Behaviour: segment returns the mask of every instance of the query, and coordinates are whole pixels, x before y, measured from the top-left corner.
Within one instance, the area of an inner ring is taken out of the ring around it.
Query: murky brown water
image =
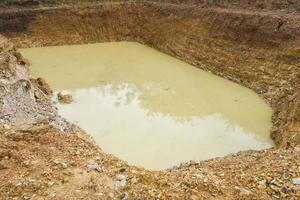
[[[202,160],[214,157],[222,156],[242,150],[267,148],[273,145],[269,136],[271,125],[271,119],[272,111],[258,95],[244,87],[196,68],[179,60],[137,43],[129,42],[117,42],[115,43],[106,43],[82,45],[24,49],[20,51],[31,61],[31,74],[36,77],[44,77],[56,91],[72,94],[75,102],[68,105],[57,104],[59,113],[70,121],[74,122],[91,134],[104,151],[115,155],[131,164],[142,166],[149,169],[164,169],[189,160]]]

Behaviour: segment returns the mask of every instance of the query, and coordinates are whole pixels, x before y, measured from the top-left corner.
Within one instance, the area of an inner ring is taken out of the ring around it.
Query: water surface
[[[36,77],[44,77],[55,91],[72,95],[75,101],[71,104],[57,104],[59,114],[77,124],[91,135],[104,151],[115,155],[131,164],[151,169],[165,169],[186,161],[193,160],[197,161],[225,155],[243,150],[253,149],[258,150],[273,146],[270,135],[272,109],[254,92],[237,84],[194,67],[179,60],[148,47],[135,42],[115,42],[94,44],[21,49],[22,54],[31,61],[31,74]]]

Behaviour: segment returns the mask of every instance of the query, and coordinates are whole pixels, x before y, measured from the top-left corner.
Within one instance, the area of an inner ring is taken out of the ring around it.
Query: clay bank
[[[52,199],[144,199],[284,199],[299,198],[300,158],[300,48],[300,19],[298,2],[283,1],[279,3],[271,0],[251,2],[246,0],[237,2],[157,1],[28,1],[5,1],[0,3],[0,52],[1,82],[0,99],[1,141],[0,148],[1,198],[6,199]],[[242,132],[228,133],[219,135],[233,150],[206,157],[203,153],[199,154],[198,138],[185,139],[178,130],[188,134],[198,132],[223,133],[231,129],[224,125],[224,117],[234,126],[242,127],[247,136],[241,137]],[[123,155],[119,148],[126,138],[121,134],[126,128],[118,126],[114,135],[104,133],[114,127],[110,121],[117,123],[124,122],[129,108],[135,108],[135,129],[128,131],[138,147],[130,146],[134,154],[127,153]],[[154,136],[161,130],[155,122],[159,121],[159,126],[174,127],[174,142],[183,141],[180,145],[187,153],[171,148],[165,152],[158,148],[157,152],[166,153],[156,160],[157,164],[167,162],[162,166],[153,165],[153,161],[147,164],[153,150],[162,145],[166,148],[169,135],[159,141]],[[72,94],[74,102],[68,105],[54,104],[51,98],[61,89]],[[93,69],[93,54],[85,47],[96,46],[96,42],[107,46],[97,49],[99,57],[103,56],[103,67]],[[98,112],[101,131],[92,128],[90,114]],[[91,75],[77,69],[78,60],[86,60],[90,67]],[[65,45],[76,45],[78,56],[69,50],[60,52]],[[199,125],[210,120],[214,125],[212,130]],[[99,93],[102,107],[87,108],[90,104],[99,101]],[[220,92],[210,92],[201,97],[208,85]],[[110,53],[119,51],[119,60],[109,59]],[[46,65],[60,62],[60,66],[53,71]],[[43,54],[48,47],[56,50],[44,58]],[[147,134],[147,143],[137,137],[140,133]],[[151,129],[143,127],[143,119],[148,119],[147,125],[152,122]],[[34,59],[25,51],[38,50]],[[175,127],[174,115],[177,121],[184,119],[180,126]],[[154,169],[171,169],[158,171],[150,171],[138,166]],[[157,67],[138,68],[139,61],[144,65]],[[260,133],[259,136],[248,137],[250,132]],[[209,105],[222,115],[214,115],[215,110],[207,109]],[[233,146],[243,141],[242,148]],[[98,139],[96,131],[104,134]],[[124,115],[113,115],[113,110]],[[24,56],[17,48],[23,48]],[[134,48],[137,53],[130,57]],[[113,121],[120,116],[120,122]],[[113,45],[119,46],[110,51]],[[161,94],[158,99],[154,93]],[[260,142],[254,144],[257,137]],[[148,74],[143,79],[141,74]],[[121,44],[130,45],[123,48]],[[101,78],[97,76],[100,69]],[[205,82],[201,85],[198,79]],[[223,157],[229,153],[237,153]],[[238,138],[238,142],[231,141]]]

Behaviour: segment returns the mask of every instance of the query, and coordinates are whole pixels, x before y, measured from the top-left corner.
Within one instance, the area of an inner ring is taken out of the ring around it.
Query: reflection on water
[[[222,156],[242,150],[267,148],[273,145],[269,136],[272,110],[255,93],[248,89],[229,81],[195,68],[181,61],[139,44],[130,42],[120,42],[116,43],[108,43],[25,49],[21,52],[32,62],[31,71],[34,76],[44,77],[57,92],[61,91],[72,95],[75,101],[71,104],[57,104],[59,113],[69,120],[77,124],[91,134],[103,150],[133,164],[151,169],[164,169],[185,161],[194,160],[202,160],[218,156]]]
[[[89,133],[93,135],[97,143],[99,143],[103,150],[113,154],[127,161],[132,164],[143,166],[152,169],[160,169],[169,167],[185,161],[194,160],[201,160],[224,155],[242,150],[268,148],[269,144],[261,142],[252,134],[246,132],[239,126],[230,124],[222,115],[217,113],[202,117],[193,117],[187,120],[160,113],[152,113],[147,110],[142,108],[140,104],[140,93],[134,88],[126,84],[117,86],[115,91],[111,84],[103,87],[86,89],[79,89],[72,91],[64,91],[73,95],[75,103],[68,105],[58,105],[61,114],[68,119],[78,124]]]

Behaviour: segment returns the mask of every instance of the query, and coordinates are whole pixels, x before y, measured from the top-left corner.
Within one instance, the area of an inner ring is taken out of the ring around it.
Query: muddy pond
[[[198,161],[223,156],[243,150],[259,150],[274,146],[270,136],[272,110],[256,93],[240,85],[199,69],[175,58],[138,43],[132,42],[113,42],[105,43],[21,49],[22,54],[31,62],[30,70],[32,77],[43,77],[57,93],[72,94],[74,101],[70,104],[56,104],[59,114],[79,126],[91,135],[104,151],[114,155],[130,164],[153,170],[165,169],[190,160]],[[56,94],[54,94],[53,100],[56,101]]]

